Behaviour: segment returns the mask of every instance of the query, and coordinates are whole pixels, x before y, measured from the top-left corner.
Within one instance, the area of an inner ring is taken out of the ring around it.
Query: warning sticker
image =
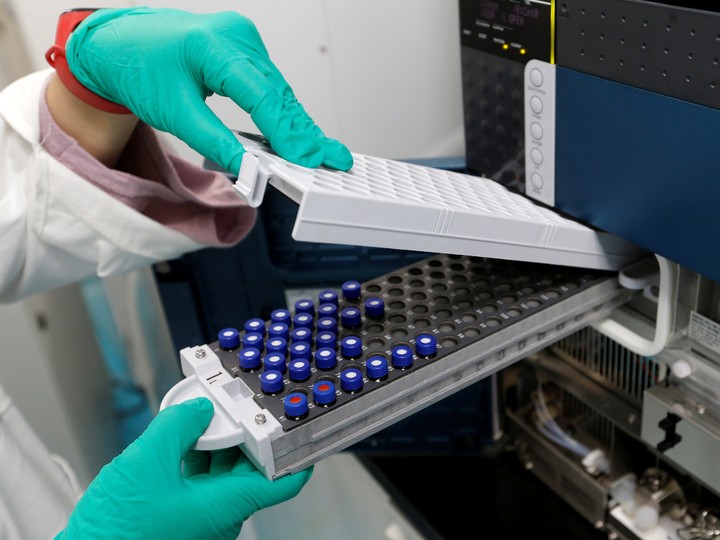
[[[720,354],[720,324],[692,310],[690,318],[689,335],[694,340],[715,352]]]

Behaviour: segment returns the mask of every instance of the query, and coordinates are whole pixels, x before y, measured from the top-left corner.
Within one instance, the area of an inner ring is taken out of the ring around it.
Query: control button
[[[259,350],[251,348],[247,348],[238,353],[238,357],[239,363],[240,368],[245,371],[253,371],[258,369],[261,365],[261,354]]]
[[[349,307],[342,310],[341,315],[341,323],[343,327],[348,328],[356,328],[361,326],[361,312],[359,308],[353,307]]]
[[[420,334],[416,339],[415,346],[416,354],[421,357],[425,357],[427,358],[435,355],[437,351],[437,341],[435,336],[431,334]]]
[[[314,316],[308,313],[298,313],[293,318],[293,323],[295,328],[303,327],[306,328],[312,328],[314,324]]]
[[[530,153],[531,159],[536,165],[538,165],[542,164],[543,160],[543,155],[541,151],[537,148],[533,148]]]
[[[284,385],[283,376],[280,371],[272,370],[263,372],[260,376],[261,386],[262,391],[267,394],[274,395],[282,392]]]
[[[287,340],[289,337],[289,329],[287,324],[281,323],[271,323],[267,330],[269,338],[274,338],[279,337]]]
[[[544,185],[544,181],[542,175],[536,172],[531,173],[531,182],[532,186],[536,189],[542,189]]]
[[[304,327],[299,327],[301,328],[297,328],[291,332],[291,341],[294,343],[300,342],[304,342],[312,345],[312,329]]]
[[[288,310],[284,309],[277,309],[271,312],[271,321],[275,323],[281,323],[285,324],[289,326],[291,322],[291,314]]]
[[[411,367],[413,360],[413,353],[410,347],[402,345],[393,348],[391,352],[392,358],[392,365],[397,368],[401,369]]]
[[[226,350],[231,350],[237,348],[240,344],[239,331],[235,328],[225,328],[218,333],[218,340],[220,348]]]
[[[257,332],[251,332],[244,335],[242,339],[243,348],[253,348],[257,349],[261,351],[264,349],[263,335]]]
[[[313,385],[313,398],[315,403],[320,406],[328,406],[334,403],[336,399],[335,389],[335,385],[332,381],[326,380],[321,380]]]
[[[530,104],[531,110],[537,114],[541,113],[543,109],[543,102],[541,98],[537,96],[532,96],[530,100]]]
[[[292,420],[300,420],[308,414],[308,403],[307,396],[302,392],[293,392],[288,394],[284,400],[284,409],[286,417]]]
[[[253,332],[258,333],[264,336],[266,331],[265,327],[265,323],[263,319],[257,318],[253,318],[245,322],[244,327],[245,331],[249,333]]]
[[[341,355],[345,358],[352,359],[360,357],[362,353],[362,343],[361,339],[357,336],[347,336],[341,339]]]
[[[298,359],[296,358],[311,359],[311,346],[309,343],[300,341],[290,345],[289,350],[291,360]]]
[[[356,368],[347,368],[341,372],[341,387],[345,392],[352,393],[356,392],[362,389],[363,385],[363,380],[361,371]]]
[[[543,75],[541,71],[536,68],[532,68],[529,75],[530,82],[537,87],[541,86],[543,82]]]
[[[337,348],[337,336],[335,332],[324,331],[317,334],[315,340],[317,349],[326,348],[332,348],[333,350]]]
[[[541,125],[537,122],[533,122],[530,127],[530,132],[532,137],[538,140],[542,139],[543,135],[543,130]]]
[[[305,381],[310,378],[311,374],[311,365],[309,361],[305,359],[297,359],[291,361],[288,367],[289,377],[292,381],[297,382],[301,382]]]
[[[380,318],[384,315],[385,311],[385,305],[383,299],[378,297],[372,297],[366,299],[364,303],[365,313],[366,317],[371,318]]]
[[[315,307],[313,301],[309,299],[300,299],[294,303],[296,313],[308,313],[314,315],[315,311]]]
[[[376,381],[384,379],[388,374],[388,364],[387,360],[384,356],[374,355],[369,358],[366,363],[366,370],[368,378]]]
[[[286,369],[286,358],[284,354],[277,352],[266,354],[263,360],[263,363],[265,371],[272,370],[277,371],[281,373],[285,373]]]
[[[338,326],[336,318],[332,317],[323,317],[318,320],[316,327],[319,332],[327,331],[335,333],[337,332],[337,328]]]
[[[327,303],[335,305],[337,307],[339,304],[338,294],[332,290],[326,290],[320,292],[318,296],[319,303],[323,304]]]
[[[342,284],[342,288],[343,296],[346,300],[353,301],[359,299],[361,294],[361,284],[356,281],[347,281]]]
[[[317,368],[324,370],[333,369],[337,364],[337,355],[335,349],[331,348],[320,348],[315,353],[315,363]]]

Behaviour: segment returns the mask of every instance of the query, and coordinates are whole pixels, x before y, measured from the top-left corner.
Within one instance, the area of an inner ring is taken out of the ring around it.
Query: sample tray
[[[486,178],[354,153],[354,167],[348,172],[305,168],[291,163],[274,154],[264,139],[248,134],[237,134],[246,151],[235,186],[236,191],[253,206],[261,205],[267,185],[272,185],[298,204],[299,208],[292,235],[297,240],[336,244],[345,244],[507,259],[598,269],[618,270],[647,252],[617,236],[588,227]]]
[[[164,397],[162,408],[198,396],[210,397],[215,403],[215,416],[196,448],[210,450],[238,444],[269,479],[297,471],[361,440],[427,406],[438,401],[602,317],[629,298],[630,292],[620,287],[615,272],[454,255],[435,255],[359,285],[357,298],[332,289],[317,298],[305,299],[303,309],[291,310],[290,333],[299,323],[298,315],[305,314],[302,327],[310,330],[308,378],[302,380],[290,375],[295,343],[308,338],[285,340],[289,346],[285,371],[272,374],[281,380],[273,390],[267,391],[263,364],[251,369],[240,367],[246,348],[257,349],[263,357],[269,353],[271,321],[260,321],[265,338],[252,344],[241,345],[251,332],[245,329],[220,328],[219,341],[183,349],[180,353],[184,379]],[[335,341],[318,347],[318,336],[326,330],[325,296],[338,295]],[[332,347],[335,351],[335,363],[328,364],[320,351]],[[295,399],[305,402],[306,410],[288,409]],[[376,359],[385,359],[386,373],[376,371]],[[354,370],[355,380],[348,385],[345,374]],[[238,338],[228,344],[226,335]],[[356,340],[355,346],[347,346],[347,340]]]

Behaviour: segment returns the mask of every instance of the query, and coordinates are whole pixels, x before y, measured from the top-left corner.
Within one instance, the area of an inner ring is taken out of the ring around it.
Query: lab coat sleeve
[[[40,144],[38,103],[50,72],[41,71],[16,81],[0,93],[0,301],[9,302],[30,294],[68,284],[92,275],[105,276],[131,271],[159,260],[172,259],[184,253],[207,246],[142,214],[87,181],[51,156]]]

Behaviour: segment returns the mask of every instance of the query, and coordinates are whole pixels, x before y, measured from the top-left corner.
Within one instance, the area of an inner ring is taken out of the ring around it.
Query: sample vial
[[[231,350],[235,349],[240,346],[239,332],[237,328],[228,327],[221,330],[218,334],[218,342],[221,349],[226,350]]]

